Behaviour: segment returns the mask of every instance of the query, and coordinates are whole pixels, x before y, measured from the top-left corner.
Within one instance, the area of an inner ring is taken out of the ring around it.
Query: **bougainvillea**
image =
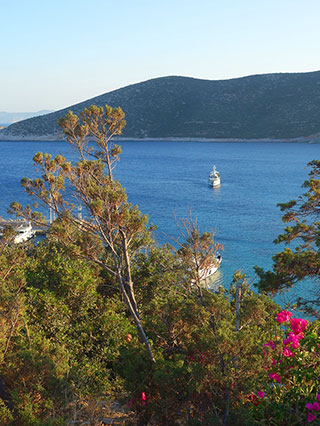
[[[282,311],[276,315],[276,320],[281,326],[283,335],[278,335],[264,344],[266,383],[263,390],[256,393],[256,400],[251,401],[254,407],[256,419],[261,420],[273,421],[277,424],[286,425],[297,425],[309,423],[320,424],[320,390],[319,386],[320,364],[320,319],[309,322],[305,319],[293,317],[292,312]],[[258,396],[263,394],[263,398],[258,401]]]

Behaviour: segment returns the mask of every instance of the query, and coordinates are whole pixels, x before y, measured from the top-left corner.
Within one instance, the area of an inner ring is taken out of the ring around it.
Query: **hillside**
[[[232,138],[247,139],[270,138],[283,139],[304,137],[320,133],[320,71],[307,73],[270,74],[245,77],[227,80],[203,80],[185,77],[162,77],[131,85],[96,97],[53,113],[28,119],[11,125],[0,132],[1,138],[58,137],[57,120],[70,109],[77,113],[84,108],[92,104],[102,105],[121,106],[126,114],[127,125],[123,136],[130,138],[182,138],[186,137],[201,138]]]

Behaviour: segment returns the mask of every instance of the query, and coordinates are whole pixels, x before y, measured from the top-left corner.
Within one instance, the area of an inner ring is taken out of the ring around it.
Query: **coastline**
[[[152,138],[144,137],[146,138],[126,137],[115,137],[114,140],[118,142],[125,141],[144,142],[148,141],[149,142],[201,142],[230,143],[255,143],[259,142],[276,143],[320,143],[320,135],[315,135],[313,136],[283,139],[267,138],[256,138],[252,139],[238,138],[214,138],[192,137],[174,137]],[[37,136],[33,135],[23,136],[8,136],[0,134],[0,142],[7,142],[40,141],[44,142],[59,141],[64,141],[64,139],[54,135],[49,135]]]

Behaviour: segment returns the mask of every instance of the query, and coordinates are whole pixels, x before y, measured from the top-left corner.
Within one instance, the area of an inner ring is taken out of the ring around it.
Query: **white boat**
[[[199,271],[199,277],[201,281],[205,280],[214,274],[219,268],[222,261],[222,257],[220,253],[217,253],[213,260],[213,261],[207,268],[201,269]]]
[[[210,171],[208,180],[208,184],[213,187],[221,186],[220,185],[220,173],[216,170],[216,166],[214,164],[212,171]]]
[[[35,233],[32,228],[32,226],[30,222],[20,225],[16,230],[17,234],[14,239],[14,243],[19,243],[24,242],[32,238],[35,234]]]

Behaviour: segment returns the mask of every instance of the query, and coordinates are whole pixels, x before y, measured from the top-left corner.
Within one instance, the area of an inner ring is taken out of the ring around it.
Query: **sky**
[[[127,85],[162,76],[175,75],[214,80],[227,79],[249,75],[280,72],[307,72],[320,70],[320,0],[117,0],[0,0],[0,35],[1,39],[0,56],[0,111],[15,112],[35,112],[43,109],[58,110]]]

